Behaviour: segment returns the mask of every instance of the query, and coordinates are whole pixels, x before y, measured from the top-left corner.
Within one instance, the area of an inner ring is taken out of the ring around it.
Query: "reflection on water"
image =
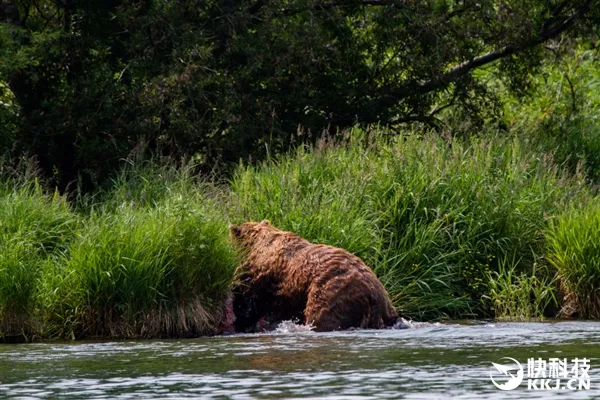
[[[186,340],[95,343],[63,343],[0,345],[0,398],[29,399],[72,398],[108,399],[211,398],[252,399],[311,398],[327,399],[420,398],[535,398],[544,399],[554,396],[572,399],[600,396],[600,322],[561,322],[556,323],[448,324],[414,324],[410,329],[378,331],[370,330],[329,333],[315,333],[304,327],[286,325],[273,334],[244,335]],[[502,362],[501,357],[513,357],[527,368],[527,358],[590,358],[591,391],[529,391],[525,383],[515,390],[506,392],[495,389],[489,378],[491,362]]]

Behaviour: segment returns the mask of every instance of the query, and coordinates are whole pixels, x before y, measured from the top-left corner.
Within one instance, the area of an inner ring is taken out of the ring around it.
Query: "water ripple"
[[[529,357],[586,357],[591,359],[592,386],[597,379],[596,367],[600,358],[600,322],[563,322],[558,323],[430,324],[413,324],[411,329],[378,331],[372,330],[322,333],[291,326],[272,334],[258,334],[182,340],[28,344],[0,346],[0,398],[21,399],[48,399],[58,397],[68,399],[148,399],[171,398],[194,399],[285,399],[290,398],[333,399],[414,399],[455,397],[467,399],[476,398],[545,398],[562,395],[574,399],[600,396],[600,390],[593,385],[591,391],[552,392],[548,391],[527,391],[525,385],[512,392],[501,392],[489,380],[491,361],[497,362],[503,357],[512,357],[526,364]]]

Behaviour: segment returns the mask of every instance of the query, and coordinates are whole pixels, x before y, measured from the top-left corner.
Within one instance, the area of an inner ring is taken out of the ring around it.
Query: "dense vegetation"
[[[265,158],[267,148],[272,152],[287,151],[298,125],[317,134],[326,127],[331,133],[360,124],[379,124],[396,130],[412,120],[438,126],[442,112],[450,107],[456,118],[470,120],[475,129],[500,112],[499,95],[480,74],[481,68],[513,93],[523,94],[530,87],[550,47],[561,53],[570,46],[562,42],[591,36],[600,20],[600,4],[591,0],[472,1],[468,0],[342,0],[336,1],[298,0],[175,0],[97,1],[1,0],[0,5],[0,85],[0,154],[9,151],[15,156],[35,155],[42,172],[63,190],[77,181],[83,189],[90,190],[117,168],[118,162],[143,141],[150,151],[171,156],[192,155],[207,165]],[[318,135],[305,135],[294,139],[310,143]]]
[[[225,215],[219,210],[215,191],[208,199],[205,184],[190,176],[186,168],[142,166],[137,167],[133,178],[128,169],[100,202],[89,199],[78,207],[69,207],[64,197],[45,195],[35,181],[9,182],[0,196],[2,204],[2,252],[0,259],[0,336],[24,335],[28,337],[149,337],[182,336],[216,333],[222,312],[221,303],[231,281],[236,255],[229,245]]]
[[[227,224],[267,218],[278,227],[296,232],[313,241],[344,247],[362,257],[375,270],[403,315],[418,319],[493,317],[519,320],[549,316],[600,318],[600,199],[596,193],[600,172],[600,71],[597,29],[600,13],[598,1],[450,1],[360,0],[152,1],[0,0],[0,217],[0,338],[170,337],[217,333],[233,270],[239,258],[228,239]]]
[[[299,147],[293,152],[255,166],[239,165],[229,186],[205,182],[190,174],[190,167],[159,162],[130,164],[109,191],[68,204],[63,196],[46,194],[35,180],[7,181],[0,196],[2,207],[2,254],[0,258],[0,331],[3,337],[167,337],[217,333],[224,302],[237,258],[228,237],[227,223],[268,218],[279,227],[297,232],[313,241],[344,247],[362,257],[375,270],[404,316],[419,319],[490,317],[523,319],[560,315],[598,318],[600,299],[597,292],[599,198],[581,170],[573,173],[531,148],[520,138],[500,138],[447,142],[434,135],[412,136],[408,139],[386,138],[381,131],[353,131],[344,140],[322,139],[315,148]]]

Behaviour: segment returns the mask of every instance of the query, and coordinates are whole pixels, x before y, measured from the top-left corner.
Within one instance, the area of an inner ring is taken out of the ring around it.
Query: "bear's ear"
[[[240,228],[237,225],[231,224],[229,226],[229,229],[232,235],[237,236],[235,237],[240,236],[241,232]]]
[[[263,219],[265,220],[261,221],[261,224],[264,225],[270,225],[270,223],[267,219]]]

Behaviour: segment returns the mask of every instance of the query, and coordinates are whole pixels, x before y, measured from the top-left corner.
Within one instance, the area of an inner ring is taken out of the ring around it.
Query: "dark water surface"
[[[92,343],[88,342],[0,345],[0,398],[23,399],[161,399],[165,398],[198,399],[271,399],[294,398],[330,399],[469,398],[543,398],[558,397],[566,399],[600,397],[600,322],[558,322],[552,323],[435,324],[414,324],[411,329],[379,331],[369,330],[332,333],[315,333],[290,324],[278,333],[194,339]],[[570,369],[574,358],[589,359],[590,390],[531,390],[527,388],[528,358],[543,359],[566,358]],[[501,357],[511,357],[522,363],[525,378],[517,390],[500,391],[491,383],[490,372],[502,384],[502,377],[490,362],[510,364]]]

